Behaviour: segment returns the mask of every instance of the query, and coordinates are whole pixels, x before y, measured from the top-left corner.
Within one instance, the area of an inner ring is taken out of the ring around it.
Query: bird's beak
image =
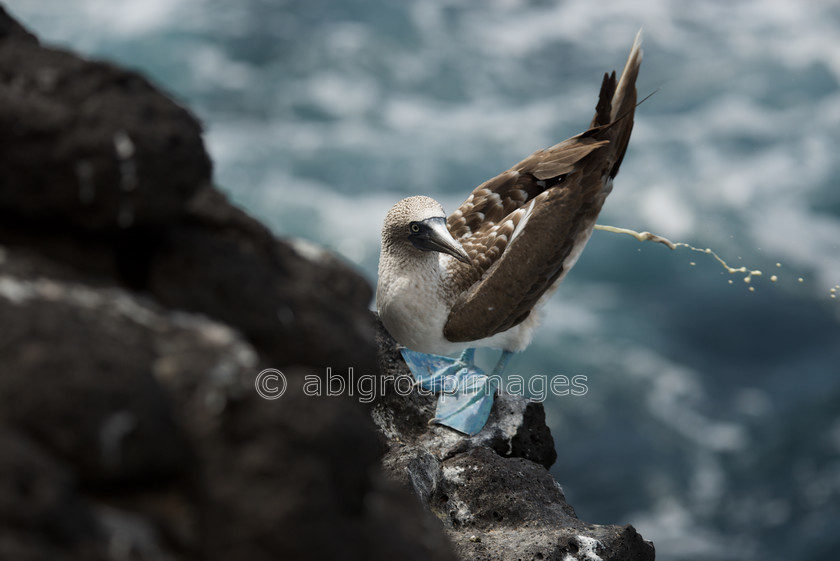
[[[423,228],[420,233],[411,237],[411,240],[416,248],[426,251],[436,251],[448,254],[462,262],[468,264],[470,263],[470,258],[459,242],[454,239],[448,229],[444,218],[440,217],[425,219],[420,223]]]

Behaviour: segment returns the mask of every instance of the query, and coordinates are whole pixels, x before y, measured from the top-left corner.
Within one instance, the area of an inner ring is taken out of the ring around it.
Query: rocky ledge
[[[556,457],[540,406],[509,396],[501,396],[487,430],[472,439],[426,424],[433,406],[429,397],[388,390],[369,406],[351,397],[307,396],[303,384],[313,376],[324,379],[326,365],[334,372],[376,372],[385,377],[405,372],[394,345],[367,310],[372,294],[368,283],[338,258],[301,242],[275,239],[265,227],[234,206],[214,186],[198,120],[137,74],[44,46],[0,7],[0,559],[234,560],[305,559],[653,559],[653,547],[629,527],[596,526],[579,521],[546,469]],[[258,373],[269,366],[285,373],[285,394],[273,401],[259,397],[254,386]]]
[[[459,558],[468,561],[535,559],[566,561],[574,559],[631,560],[654,559],[654,546],[642,538],[632,526],[603,526],[580,521],[566,500],[561,486],[547,471],[557,457],[550,431],[546,424],[543,405],[515,395],[497,395],[491,415],[484,429],[474,437],[466,437],[445,427],[427,424],[434,415],[436,400],[433,396],[407,391],[407,384],[396,383],[374,404],[372,415],[387,448],[382,461],[385,472],[405,489],[412,491],[423,506],[439,518]],[[379,372],[386,380],[410,380],[410,374],[393,340],[375,317],[377,328]]]

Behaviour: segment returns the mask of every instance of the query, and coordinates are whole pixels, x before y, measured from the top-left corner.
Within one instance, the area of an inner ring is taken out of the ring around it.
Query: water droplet
[[[745,266],[741,266],[737,268],[732,267],[710,248],[701,249],[683,242],[673,242],[661,236],[647,232],[638,232],[630,229],[620,228],[604,225],[596,224],[595,229],[616,233],[631,235],[641,242],[648,241],[654,241],[665,245],[673,250],[679,247],[684,247],[692,251],[703,253],[710,255],[730,274],[739,273],[748,273],[744,280],[745,283],[750,283],[753,276],[759,277],[763,274],[761,270],[750,270]],[[696,262],[691,262],[690,265],[695,266]],[[739,255],[738,260],[743,260]],[[728,284],[732,284],[731,279]]]

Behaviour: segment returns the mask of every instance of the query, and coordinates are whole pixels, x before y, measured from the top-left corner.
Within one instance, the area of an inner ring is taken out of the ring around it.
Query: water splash
[[[710,248],[698,248],[683,242],[673,242],[666,238],[647,231],[639,232],[629,229],[605,225],[595,224],[594,229],[608,232],[629,235],[642,242],[649,241],[663,244],[672,250],[683,247],[696,252],[711,255],[729,274],[747,273],[743,280],[747,284],[751,283],[753,277],[763,277],[763,271],[749,269],[745,266],[737,267],[732,267]],[[829,289],[829,297],[835,301],[840,291],[840,283]],[[774,283],[778,282],[778,276],[774,274],[769,277],[770,281]],[[796,278],[798,283],[804,283],[805,279],[801,276]],[[755,286],[749,286],[748,291],[755,292]],[[782,268],[782,263],[775,263],[776,268]],[[696,262],[691,261],[689,266],[696,266]],[[728,283],[733,284],[731,278]]]
[[[759,277],[763,276],[763,271],[756,269],[750,269],[745,266],[737,267],[732,267],[714,251],[710,248],[699,248],[683,242],[674,242],[662,236],[657,235],[647,231],[639,232],[629,229],[605,225],[596,224],[595,229],[608,232],[629,235],[640,241],[650,241],[666,245],[669,249],[674,250],[680,247],[686,248],[692,251],[701,253],[712,256],[729,274],[746,273],[746,275],[743,279],[744,283],[750,284],[753,277]],[[779,278],[775,275],[770,277],[771,282],[776,282]],[[748,290],[754,293],[755,287],[749,286]],[[776,263],[776,267],[781,267],[781,263]],[[690,263],[692,266],[696,265],[695,261]],[[732,285],[732,280],[727,281]],[[802,282],[801,276],[799,281]]]

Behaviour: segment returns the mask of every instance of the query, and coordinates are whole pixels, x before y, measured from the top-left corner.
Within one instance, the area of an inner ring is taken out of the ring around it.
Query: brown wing
[[[587,137],[575,137],[546,150],[538,151],[507,171],[477,187],[460,207],[450,215],[447,222],[451,233],[460,242],[471,258],[472,266],[463,268],[463,272],[469,271],[469,282],[460,288],[465,289],[481,278],[504,253],[516,228],[527,214],[531,203],[535,204],[534,211],[542,213],[541,206],[547,197],[546,192],[562,187],[564,191],[575,190],[568,177],[585,157],[609,143],[604,140],[600,141]],[[466,283],[462,274],[460,282]]]
[[[641,59],[638,37],[619,83],[613,73],[604,77],[594,118],[590,130],[547,149],[538,151],[507,171],[477,187],[468,198],[448,219],[449,228],[471,257],[471,265],[453,263],[453,291],[462,295],[455,301],[443,333],[449,341],[474,341],[505,331],[523,321],[540,298],[563,273],[566,260],[577,244],[584,243],[608,193],[605,182],[616,175],[630,138],[636,99],[635,81]],[[524,225],[513,235],[524,219]]]

